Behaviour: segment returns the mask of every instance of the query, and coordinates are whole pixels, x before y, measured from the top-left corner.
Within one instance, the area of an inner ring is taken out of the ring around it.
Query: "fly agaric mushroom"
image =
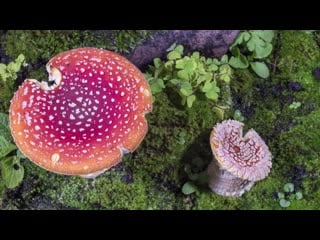
[[[150,87],[140,71],[125,58],[115,53],[105,50],[93,48],[80,48],[61,53],[52,58],[46,65],[49,76],[49,84],[32,79],[28,79],[21,85],[11,101],[10,112],[10,126],[13,137],[21,152],[32,161],[38,165],[52,172],[69,175],[80,175],[90,178],[98,175],[120,162],[123,154],[134,151],[145,137],[148,126],[144,115],[152,110],[152,99]]]
[[[250,190],[255,181],[262,180],[269,174],[272,164],[271,160],[272,156],[267,146],[261,137],[252,129],[250,129],[243,138],[243,123],[233,120],[228,120],[218,123],[211,132],[210,141],[212,151],[216,161],[212,161],[208,168],[208,173],[210,178],[209,183],[210,189],[220,195],[227,196],[241,196],[246,191]]]

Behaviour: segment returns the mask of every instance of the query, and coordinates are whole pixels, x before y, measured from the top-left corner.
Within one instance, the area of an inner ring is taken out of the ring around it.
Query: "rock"
[[[154,58],[158,57],[164,59],[167,53],[166,50],[174,43],[178,44],[182,44],[185,48],[184,53],[189,53],[193,51],[198,51],[202,54],[208,57],[220,57],[227,52],[229,46],[233,41],[239,32],[239,30],[171,30],[164,32],[158,32],[151,38],[146,41],[142,44],[138,46],[130,53],[126,57],[141,69],[145,68],[151,63]]]

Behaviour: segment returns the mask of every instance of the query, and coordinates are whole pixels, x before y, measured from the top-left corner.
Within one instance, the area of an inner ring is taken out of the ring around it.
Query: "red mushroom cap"
[[[105,50],[93,48],[80,48],[64,52],[57,55],[48,62],[47,67],[49,74],[49,81],[54,83],[50,86],[45,82],[28,79],[22,84],[12,99],[10,109],[10,125],[13,137],[18,147],[31,161],[48,170],[58,173],[70,175],[87,175],[105,171],[120,162],[123,153],[134,151],[146,135],[148,126],[144,115],[152,110],[152,99],[150,87],[140,71],[125,58],[115,53]]]
[[[271,160],[272,156],[267,146],[261,137],[252,129],[249,130],[244,137],[242,132],[244,124],[234,120],[227,120],[216,125],[213,130],[210,137],[210,142],[213,153],[221,168],[230,172],[236,177],[252,181],[260,180],[264,178],[269,174],[272,164]]]

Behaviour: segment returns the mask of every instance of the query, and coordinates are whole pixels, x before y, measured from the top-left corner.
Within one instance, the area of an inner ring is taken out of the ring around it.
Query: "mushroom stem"
[[[226,196],[239,197],[244,193],[247,191],[249,191],[254,184],[254,181],[245,180],[240,178],[236,177],[230,173],[225,170],[221,169],[215,159],[209,164],[208,168],[209,182],[209,186],[212,191],[222,196]]]

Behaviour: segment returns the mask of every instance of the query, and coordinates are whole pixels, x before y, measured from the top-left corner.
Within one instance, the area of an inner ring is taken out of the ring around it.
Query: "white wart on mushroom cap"
[[[93,48],[80,48],[64,52],[57,55],[48,62],[49,80],[54,81],[52,87],[45,83],[40,83],[35,80],[27,80],[21,85],[11,101],[10,112],[10,125],[13,137],[20,150],[33,162],[50,171],[70,175],[85,175],[106,170],[120,162],[123,153],[134,151],[142,141],[147,132],[147,122],[144,115],[152,110],[152,99],[150,87],[140,71],[125,58],[115,53],[105,50]]]
[[[271,160],[272,156],[267,146],[261,137],[251,128],[243,137],[243,123],[233,120],[227,120],[216,125],[212,131],[210,138],[210,142],[213,153],[221,168],[228,171],[236,177],[252,181],[257,181],[263,179],[269,174],[272,164]]]

